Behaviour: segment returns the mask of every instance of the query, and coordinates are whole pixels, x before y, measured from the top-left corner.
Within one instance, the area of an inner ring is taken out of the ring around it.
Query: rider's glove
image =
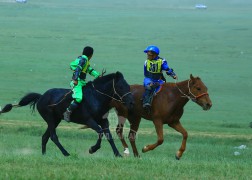
[[[177,77],[175,73],[172,68],[170,69],[165,73],[170,76],[174,79],[177,79]]]
[[[77,80],[73,80],[73,83],[75,86],[78,85],[78,81]]]

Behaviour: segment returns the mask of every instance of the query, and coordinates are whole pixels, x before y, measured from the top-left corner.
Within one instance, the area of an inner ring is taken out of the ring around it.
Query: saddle
[[[162,89],[162,87],[165,82],[159,82],[157,83],[153,83],[151,86],[153,90],[154,88],[153,95],[153,96],[157,95]]]

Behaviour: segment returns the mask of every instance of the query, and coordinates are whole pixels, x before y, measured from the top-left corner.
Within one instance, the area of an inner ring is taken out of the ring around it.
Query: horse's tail
[[[35,111],[35,106],[37,102],[40,98],[42,95],[38,93],[29,93],[27,94],[23,97],[21,99],[18,104],[7,104],[3,107],[2,111],[0,108],[0,114],[2,113],[6,113],[12,110],[13,107],[20,107],[25,106],[29,104],[32,109],[32,111]]]

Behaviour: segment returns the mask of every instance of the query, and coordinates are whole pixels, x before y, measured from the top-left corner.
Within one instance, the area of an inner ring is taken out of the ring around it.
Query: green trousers
[[[86,86],[86,82],[83,80],[78,80],[78,84],[76,85],[73,84],[73,81],[70,82],[70,86],[71,86],[73,92],[72,96],[74,100],[78,103],[79,103],[81,102],[83,98],[82,87],[85,86]]]

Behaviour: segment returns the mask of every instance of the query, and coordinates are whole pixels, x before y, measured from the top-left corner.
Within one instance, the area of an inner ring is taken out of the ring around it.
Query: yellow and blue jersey
[[[166,74],[169,75],[175,75],[175,72],[174,74],[173,69],[169,68],[168,63],[165,59],[158,56],[158,57],[153,60],[149,60],[147,59],[144,64],[144,75],[145,77],[144,82],[144,86],[148,85],[153,82],[157,82],[161,83],[162,82],[164,78],[163,77],[163,71],[166,71]]]

